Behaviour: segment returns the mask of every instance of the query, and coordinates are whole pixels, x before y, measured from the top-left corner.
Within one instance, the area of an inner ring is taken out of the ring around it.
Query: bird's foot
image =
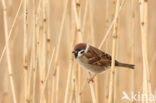
[[[94,83],[94,79],[96,75],[95,73],[91,78],[88,79],[88,83],[90,83],[90,82]]]
[[[88,79],[88,83],[92,82],[93,84],[94,82],[94,78],[92,77]]]

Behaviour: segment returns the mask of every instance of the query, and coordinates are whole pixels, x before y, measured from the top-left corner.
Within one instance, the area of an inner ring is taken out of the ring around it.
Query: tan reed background
[[[156,95],[156,82],[155,78],[156,70],[155,68],[156,64],[156,11],[156,0],[77,0],[5,0],[1,0],[0,3],[0,103],[140,103],[136,101],[121,100],[124,91],[130,95],[133,90],[136,93],[148,93]],[[125,63],[135,64],[135,70],[131,70],[124,68],[119,68],[113,67],[102,74],[97,76],[94,83],[88,83],[89,74],[77,65],[72,54],[72,50],[75,44],[80,42],[86,42],[114,56],[118,60]],[[155,103],[155,101],[152,102],[149,101],[145,102],[139,102],[142,103]]]

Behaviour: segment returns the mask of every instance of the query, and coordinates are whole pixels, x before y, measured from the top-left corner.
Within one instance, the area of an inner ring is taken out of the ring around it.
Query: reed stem
[[[139,4],[140,10],[140,22],[141,32],[142,48],[143,65],[143,93],[147,94],[151,93],[151,89],[150,76],[149,66],[148,59],[148,48],[147,44],[148,40],[147,42],[148,30],[148,1],[146,0],[140,0],[139,3],[140,1],[140,6]],[[149,101],[145,99],[145,101],[148,101],[145,103],[149,103]]]
[[[13,99],[13,103],[17,103],[15,90],[15,86],[13,76],[13,68],[11,62],[11,58],[9,44],[8,29],[7,14],[7,10],[5,2],[5,0],[2,0],[3,12],[4,27],[5,40],[6,44],[6,57],[7,55],[6,59],[7,58],[8,72],[9,76],[8,74],[10,82],[10,83],[12,94]]]
[[[118,35],[117,34],[117,23],[115,22],[113,26],[113,32],[112,39],[113,39],[112,43],[113,41],[112,46],[112,55],[111,68],[111,72],[110,83],[109,92],[109,96],[108,103],[114,103],[114,90],[115,82],[114,84],[115,78],[115,64],[116,50],[116,44]],[[119,0],[116,1],[116,2],[115,17],[113,17],[117,19],[115,20],[117,20],[119,9]]]

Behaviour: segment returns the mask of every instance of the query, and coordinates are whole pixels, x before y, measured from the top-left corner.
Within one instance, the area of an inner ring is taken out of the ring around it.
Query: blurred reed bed
[[[154,35],[156,32],[154,28],[156,24],[153,18],[156,17],[155,11],[154,13],[156,1],[139,0],[141,1],[133,0],[130,1],[126,0],[101,0],[97,1],[93,0],[67,0],[63,1],[59,0],[19,0],[15,3],[14,1],[2,0],[0,8],[1,13],[0,18],[1,18],[0,23],[1,30],[0,39],[0,73],[1,77],[0,80],[1,84],[0,89],[0,102],[3,103],[138,103],[138,101],[134,101],[122,100],[123,90],[129,94],[133,91],[136,93],[140,92],[147,94],[155,94],[155,89],[156,85],[155,76],[156,70],[154,69],[156,60],[154,55],[156,51],[156,46],[155,41],[156,35]],[[112,55],[112,67],[104,73],[96,76],[94,82],[88,82],[88,78],[93,75],[85,71],[77,64],[71,52],[76,44],[81,42],[86,42]],[[122,68],[116,68],[114,65],[115,58],[126,63],[135,64],[135,70],[130,70]],[[149,102],[144,98],[145,103],[155,103],[155,101]]]

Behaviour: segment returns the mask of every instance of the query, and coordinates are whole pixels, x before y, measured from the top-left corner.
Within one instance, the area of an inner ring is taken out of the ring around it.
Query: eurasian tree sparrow
[[[94,78],[96,74],[101,73],[106,70],[110,68],[111,66],[111,59],[112,59],[110,55],[90,45],[85,43],[81,43],[77,44],[74,48],[74,49],[72,53],[74,54],[76,60],[81,67],[86,70],[94,74],[95,74],[91,79],[91,81],[93,81],[93,77]],[[115,66],[122,67],[126,67],[130,69],[134,69],[134,65],[130,64],[121,63],[116,60],[115,61]]]

